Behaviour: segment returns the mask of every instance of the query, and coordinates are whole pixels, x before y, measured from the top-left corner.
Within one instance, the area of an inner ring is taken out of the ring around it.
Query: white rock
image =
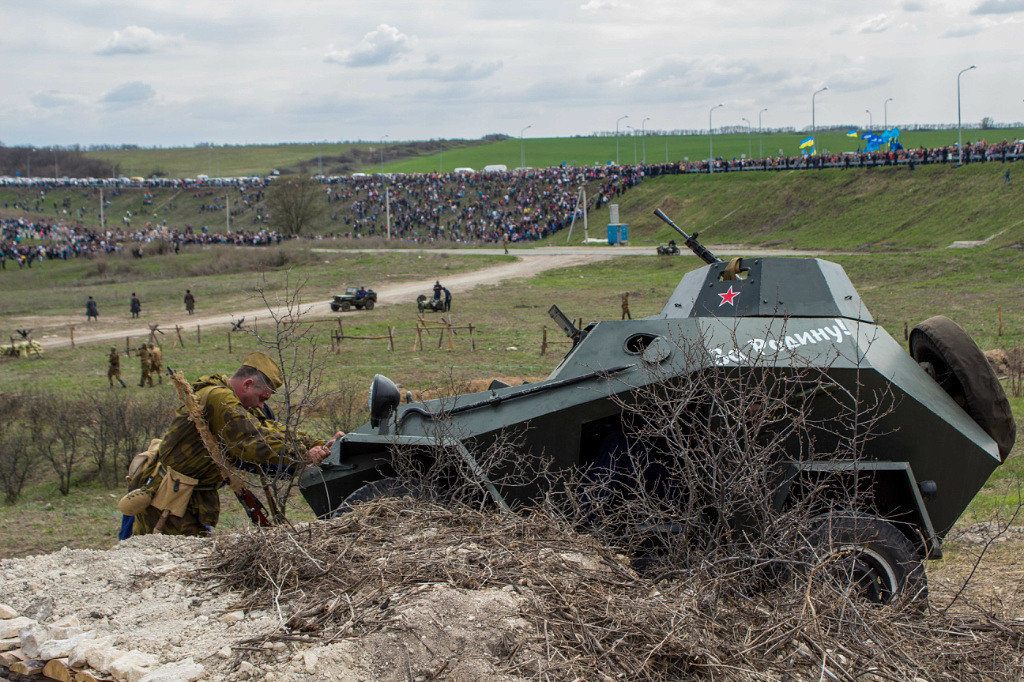
[[[121,682],[129,682],[140,679],[147,673],[148,669],[159,664],[159,658],[154,655],[132,650],[113,661],[105,671]]]
[[[51,626],[48,628],[52,639],[69,639],[79,635],[83,634],[84,630],[79,627],[57,627]]]
[[[112,664],[127,653],[122,650],[116,649],[108,644],[90,649],[87,655],[87,662],[90,667],[103,672],[108,672]]]
[[[308,674],[314,674],[316,671],[316,667],[319,661],[319,657],[314,651],[305,651],[302,657],[304,668]]]
[[[53,638],[48,628],[35,622],[34,624],[24,628],[20,631],[21,649],[26,656],[32,659],[39,659],[39,647],[45,642]]]
[[[79,643],[85,639],[93,637],[91,633],[80,633],[69,638],[49,640],[43,643],[39,648],[36,658],[43,660],[68,657]]]
[[[8,619],[12,619],[18,617],[18,613],[12,608],[6,604],[0,603],[0,619],[4,620]]]
[[[76,614],[71,614],[49,624],[52,631],[58,628],[82,628],[82,623]]]
[[[230,659],[233,653],[230,646],[226,646],[217,651],[217,656],[223,659]]]
[[[20,647],[20,638],[11,638],[7,639],[0,640],[0,652],[9,651]]]
[[[0,620],[0,639],[6,639],[20,637],[21,630],[37,624],[35,620],[25,617],[14,617],[16,618]]]
[[[226,623],[236,623],[244,620],[245,616],[244,612],[240,610],[223,613],[218,619],[220,621]]]
[[[94,649],[102,647],[109,647],[112,641],[112,637],[105,637],[94,639],[84,639],[75,646],[69,656],[69,665],[74,668],[82,668],[89,665],[88,660],[89,653]]]
[[[138,682],[191,682],[201,678],[206,674],[203,666],[194,662],[191,657],[186,659],[159,667],[138,680]]]

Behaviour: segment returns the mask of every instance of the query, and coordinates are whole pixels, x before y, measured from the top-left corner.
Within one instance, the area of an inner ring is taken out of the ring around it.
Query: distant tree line
[[[0,176],[45,177],[108,177],[119,172],[119,168],[103,161],[86,157],[80,149],[55,147],[40,148],[28,146],[7,147],[0,144]]]

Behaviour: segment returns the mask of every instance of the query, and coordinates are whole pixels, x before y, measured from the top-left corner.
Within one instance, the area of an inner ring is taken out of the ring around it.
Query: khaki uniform
[[[629,292],[622,293],[622,304],[621,302],[622,315],[621,320],[629,319],[633,319],[631,317],[629,306]]]
[[[118,351],[111,349],[108,359],[109,365],[107,374],[110,387],[114,387],[114,379],[116,378],[123,388],[126,385],[121,376],[119,357]]]
[[[137,354],[140,359],[140,368],[141,372],[139,386],[142,387],[147,381],[150,387],[154,386],[154,384],[150,371],[151,370],[149,349],[145,346],[143,346],[138,350]]]
[[[154,374],[157,378],[158,382],[162,384],[162,349],[158,346],[154,346],[149,350],[150,366],[150,385],[152,385],[152,377]]]
[[[326,443],[322,440],[294,432],[292,443],[285,442],[283,425],[266,418],[259,408],[245,409],[229,385],[227,376],[209,375],[192,384],[211,432],[223,446],[225,459],[229,464],[240,461],[261,464],[291,465],[302,460],[310,448]],[[203,444],[199,433],[189,418],[185,406],[180,406],[160,445],[156,459],[140,479],[157,478],[161,464],[197,481],[183,517],[169,516],[163,530],[164,534],[187,535],[207,535],[218,521],[220,506],[218,490],[222,483],[221,471]],[[162,512],[151,506],[134,518],[134,534],[151,533]]]

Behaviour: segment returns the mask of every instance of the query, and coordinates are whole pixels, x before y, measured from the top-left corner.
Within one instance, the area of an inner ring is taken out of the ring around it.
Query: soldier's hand
[[[346,434],[342,431],[338,431],[335,435],[326,442],[326,447],[330,448],[336,440],[344,436]]]
[[[316,465],[320,463],[323,459],[327,457],[330,452],[329,448],[325,446],[315,446],[307,451],[305,458],[308,464]]]

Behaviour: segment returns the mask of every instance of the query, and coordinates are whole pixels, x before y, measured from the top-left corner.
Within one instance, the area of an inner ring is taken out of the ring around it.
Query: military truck
[[[402,404],[396,384],[378,374],[370,385],[370,421],[336,441],[328,458],[303,474],[299,486],[317,516],[328,517],[345,503],[395,493],[388,453],[397,445],[431,458],[438,449],[453,452],[478,472],[477,456],[510,429],[520,434],[519,451],[526,457],[545,458],[555,470],[589,466],[601,457],[599,432],[625,425],[624,401],[632,394],[671,379],[684,380],[710,365],[729,368],[759,367],[778,382],[815,367],[857,404],[881,393],[892,397],[892,409],[879,417],[876,431],[859,459],[808,460],[795,451],[778,463],[777,487],[771,491],[771,501],[782,511],[807,489],[803,482],[825,475],[845,476],[867,491],[855,527],[846,526],[837,541],[852,552],[859,583],[871,584],[870,597],[883,602],[925,592],[924,559],[941,557],[942,540],[992,473],[1007,457],[1015,441],[1015,425],[1002,386],[970,337],[948,318],[937,316],[917,325],[910,334],[908,354],[873,318],[840,264],[814,258],[760,257],[722,262],[660,213],[707,265],[685,274],[659,313],[643,319],[600,321],[578,330],[554,305],[549,312],[571,340],[571,348],[547,379],[520,387],[494,383],[490,390],[439,400]],[[481,479],[497,507],[512,508],[536,491],[506,487]],[[679,349],[678,338],[701,343],[706,352],[703,362],[691,363]],[[830,396],[813,397],[811,405],[827,419],[836,403]]]
[[[334,295],[333,299],[330,305],[331,310],[335,312],[346,312],[352,308],[371,310],[373,309],[377,300],[377,295],[373,289],[367,289],[360,293],[360,289],[356,287],[348,287],[343,295]]]

